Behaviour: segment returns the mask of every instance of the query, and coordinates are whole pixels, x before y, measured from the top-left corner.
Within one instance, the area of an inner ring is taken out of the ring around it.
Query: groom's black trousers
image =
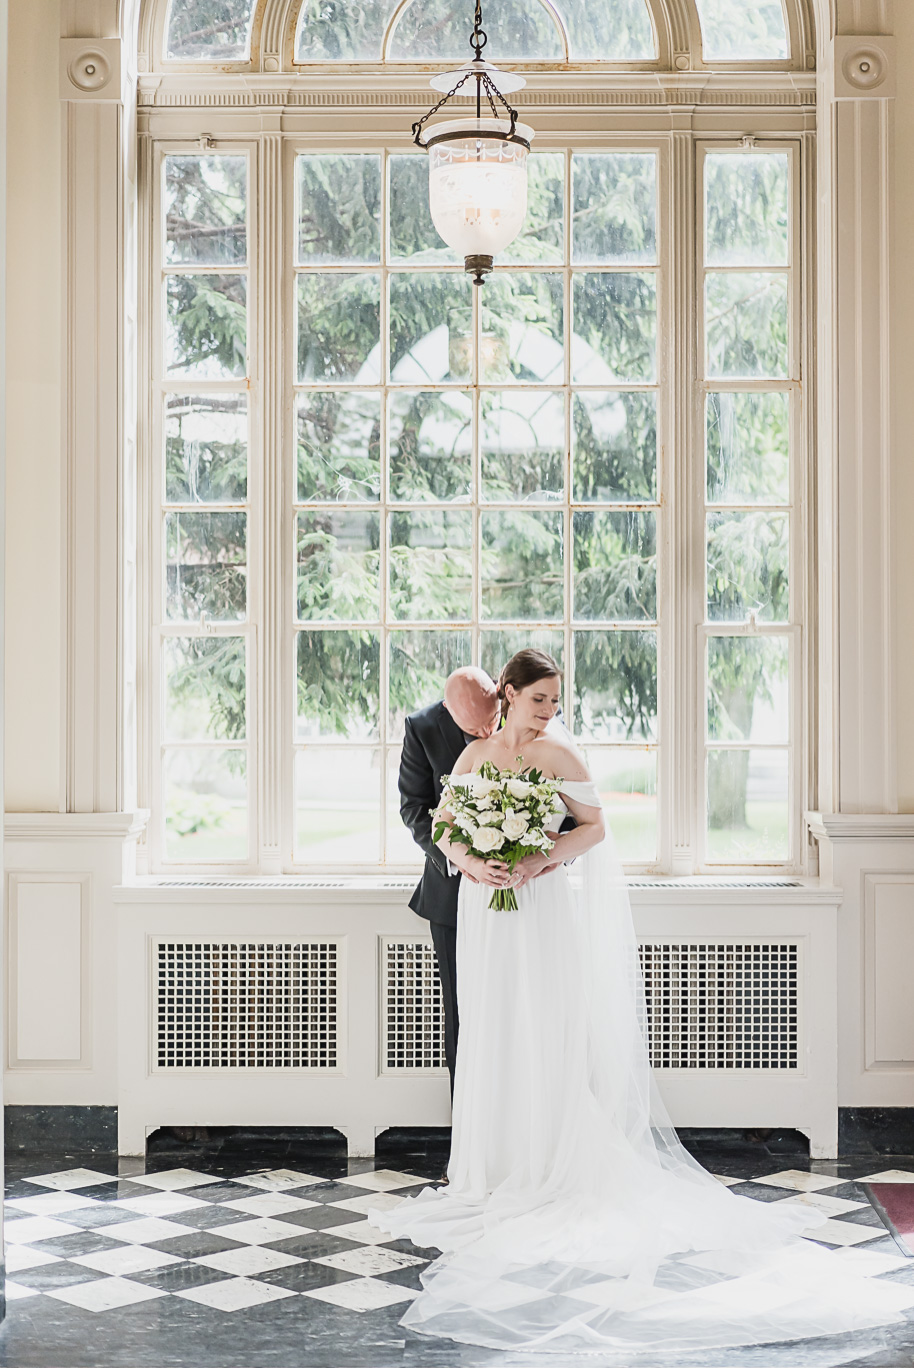
[[[457,927],[433,921],[429,923],[437,959],[444,1013],[445,1039],[445,1055],[450,1078],[451,1097],[453,1101],[454,1079],[459,1021],[458,1016],[456,972],[456,943]]]

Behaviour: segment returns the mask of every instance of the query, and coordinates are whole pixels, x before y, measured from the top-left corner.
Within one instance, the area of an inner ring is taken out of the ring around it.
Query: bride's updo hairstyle
[[[519,691],[545,678],[562,677],[562,672],[556,661],[546,652],[533,648],[518,651],[502,669],[497,686],[502,719],[506,718],[509,706],[505,691],[507,684]]]

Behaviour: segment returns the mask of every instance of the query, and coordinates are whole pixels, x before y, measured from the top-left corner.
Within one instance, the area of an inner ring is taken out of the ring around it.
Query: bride
[[[732,1194],[689,1156],[678,1140],[656,1090],[646,1054],[644,1000],[627,892],[595,787],[580,753],[564,729],[547,729],[559,706],[561,672],[549,655],[523,649],[506,664],[499,681],[503,726],[490,738],[466,746],[454,773],[471,775],[488,759],[501,769],[532,766],[562,782],[561,801],[577,826],[559,835],[563,812],[553,817],[554,843],[548,855],[528,855],[513,874],[499,860],[481,861],[443,835],[439,844],[461,872],[457,950],[460,1024],[448,1184],[368,1215],[373,1225],[443,1255],[422,1274],[423,1289],[401,1321],[416,1332],[494,1348],[601,1354],[602,1363],[632,1364],[637,1353],[751,1345],[852,1331],[901,1320],[911,1289],[859,1276],[835,1254],[798,1236],[810,1221],[802,1205],[762,1203]],[[516,888],[518,911],[489,910],[490,886]]]

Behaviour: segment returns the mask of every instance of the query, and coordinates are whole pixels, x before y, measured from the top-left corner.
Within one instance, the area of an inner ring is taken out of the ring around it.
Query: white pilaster
[[[121,623],[124,587],[123,560],[124,546],[125,390],[133,382],[126,372],[125,328],[126,254],[124,249],[126,185],[124,71],[120,38],[68,37],[61,39],[60,66],[64,153],[65,313],[64,434],[65,565],[66,747],[65,805],[71,811],[117,810],[123,802],[120,733],[123,722]]]
[[[895,758],[892,633],[890,326],[892,303],[892,149],[894,77],[892,38],[857,34],[835,36],[829,47],[823,82],[820,170],[819,300],[821,305],[820,427],[820,611],[822,626],[836,628],[837,641],[824,632],[820,668],[820,806],[825,809],[863,813],[893,812],[897,805]]]

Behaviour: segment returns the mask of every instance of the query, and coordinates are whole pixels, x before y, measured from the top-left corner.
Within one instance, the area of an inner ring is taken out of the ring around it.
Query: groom
[[[446,680],[443,699],[407,716],[399,775],[401,817],[426,856],[424,874],[409,904],[413,911],[428,920],[436,952],[445,1018],[445,1055],[453,1094],[458,1028],[456,981],[456,939],[459,872],[451,873],[444,853],[433,843],[431,809],[437,806],[441,795],[441,776],[451,772],[466,745],[477,739],[488,739],[496,729],[499,711],[496,685],[483,670],[473,667],[459,667]]]

